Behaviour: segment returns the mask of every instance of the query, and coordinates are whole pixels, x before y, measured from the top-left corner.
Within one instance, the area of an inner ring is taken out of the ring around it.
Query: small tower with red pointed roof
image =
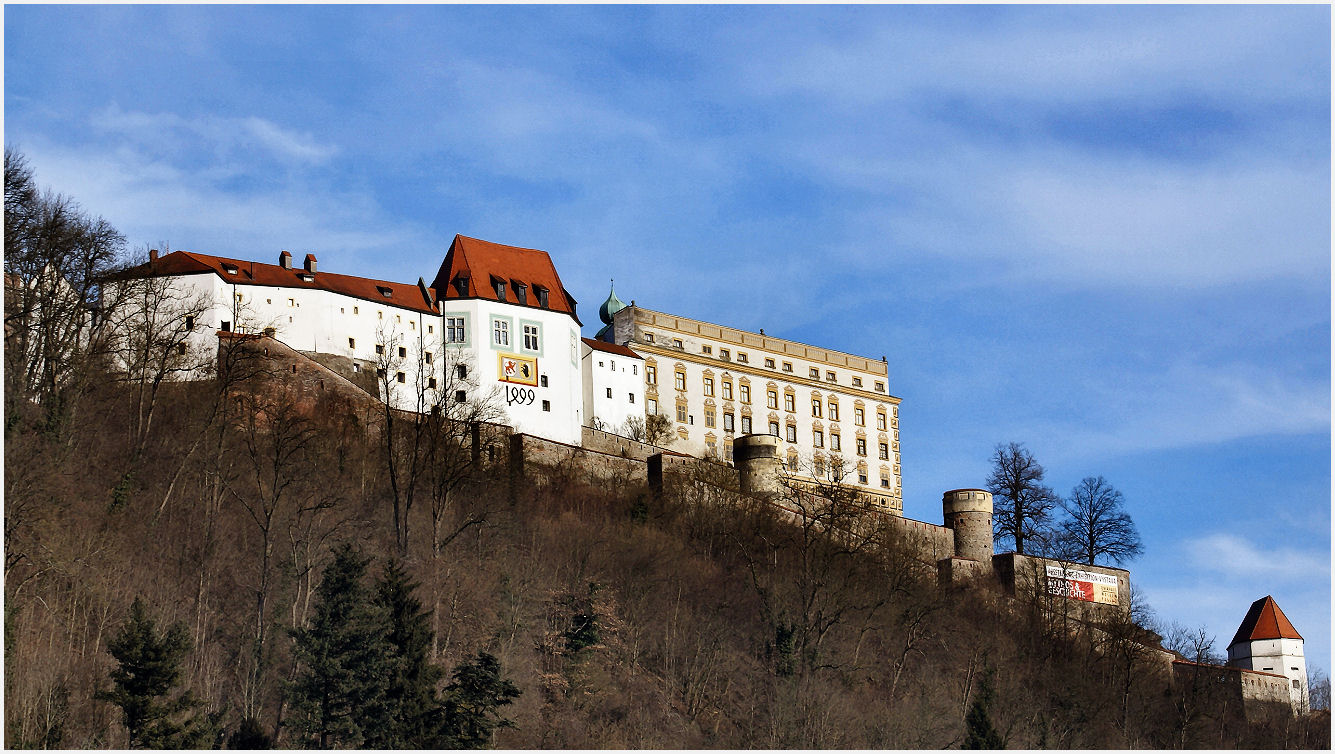
[[[1282,675],[1288,679],[1291,704],[1296,714],[1305,714],[1308,710],[1308,691],[1303,639],[1271,596],[1267,595],[1253,603],[1227,649],[1229,666]]]

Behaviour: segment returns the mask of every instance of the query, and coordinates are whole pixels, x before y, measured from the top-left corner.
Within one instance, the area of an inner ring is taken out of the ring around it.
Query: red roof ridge
[[[1239,643],[1262,640],[1287,639],[1303,640],[1301,636],[1296,630],[1272,597],[1267,595],[1252,604],[1229,645],[1231,647]]]
[[[592,349],[639,359],[644,359],[638,353],[626,346],[584,337],[580,339]]]
[[[457,299],[478,299],[498,301],[495,282],[519,283],[535,289],[523,304],[507,293],[503,303],[521,307],[538,308],[568,314],[579,324],[575,301],[563,285],[549,253],[543,250],[498,243],[456,233],[432,284],[442,301]],[[455,283],[466,274],[468,281],[467,290],[460,292]],[[545,291],[546,307],[541,305],[538,289]]]

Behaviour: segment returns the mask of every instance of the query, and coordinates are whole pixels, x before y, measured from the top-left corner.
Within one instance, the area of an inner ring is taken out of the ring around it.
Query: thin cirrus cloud
[[[268,120],[255,116],[233,117],[217,115],[186,117],[171,112],[151,113],[123,110],[114,103],[90,116],[90,125],[108,135],[160,150],[170,145],[183,149],[197,150],[202,148],[216,153],[261,152],[270,157],[293,163],[312,165],[327,162],[339,152],[333,145],[319,143],[311,134],[284,128]]]
[[[106,149],[56,145],[38,141],[24,147],[41,183],[62,188],[77,185],[76,200],[111,221],[126,235],[131,247],[165,241],[177,248],[262,260],[282,246],[315,251],[336,270],[358,266],[368,275],[385,276],[374,264],[392,249],[438,247],[438,241],[412,223],[391,219],[370,198],[356,193],[310,192],[302,190],[299,182],[282,182],[241,191],[227,187],[227,169],[193,169],[125,143]],[[410,264],[405,264],[403,274],[416,274]]]
[[[1244,537],[1233,534],[1216,532],[1182,542],[1182,548],[1193,568],[1227,577],[1246,577],[1270,583],[1292,581],[1308,581],[1320,578],[1329,573],[1329,554],[1310,552],[1284,546],[1263,549]]]

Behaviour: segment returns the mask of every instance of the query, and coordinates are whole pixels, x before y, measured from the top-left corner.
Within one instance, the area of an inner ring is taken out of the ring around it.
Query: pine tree
[[[988,712],[994,694],[991,683],[992,670],[988,670],[981,678],[978,691],[966,715],[966,737],[962,749],[988,749],[993,750],[1005,748],[1005,741],[992,724]]]
[[[96,698],[112,702],[121,708],[131,748],[194,748],[209,743],[212,721],[195,711],[200,705],[187,690],[174,698],[169,698],[180,677],[181,660],[192,649],[185,625],[177,621],[163,634],[159,634],[154,621],[149,616],[142,600],[137,597],[131,607],[130,615],[116,636],[108,642],[108,651],[120,664],[111,674],[113,688],[97,692]]]
[[[499,714],[498,708],[512,703],[521,693],[512,682],[501,677],[499,662],[489,653],[479,652],[473,661],[460,665],[455,669],[452,682],[446,687],[445,709],[448,738],[446,744],[452,748],[483,748],[488,745],[494,730],[503,727],[513,727],[513,723]]]
[[[317,601],[309,627],[293,631],[296,658],[300,668],[287,693],[294,712],[290,724],[296,733],[297,743],[322,748],[360,748],[387,723],[385,704],[385,680],[389,675],[383,614],[374,606],[362,582],[369,560],[363,558],[346,542],[334,548],[332,563],[326,568],[316,593]]]
[[[375,601],[388,625],[386,637],[388,673],[385,702],[387,724],[367,735],[367,748],[390,749],[416,749],[439,748],[443,721],[443,710],[437,694],[437,685],[444,676],[444,670],[430,662],[429,654],[433,636],[430,626],[430,616],[413,593],[419,585],[411,581],[399,562],[390,560],[377,582]]]

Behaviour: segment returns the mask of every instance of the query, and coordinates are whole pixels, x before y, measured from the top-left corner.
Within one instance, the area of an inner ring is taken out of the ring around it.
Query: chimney
[[[156,249],[149,249],[149,259],[150,263],[154,262],[158,259],[159,255],[159,251]]]
[[[288,270],[292,269],[292,263],[291,254],[286,250],[282,250],[279,259],[279,266]]]
[[[304,263],[304,267],[307,272],[313,274],[316,272],[317,265],[316,262],[316,258],[313,254],[309,253],[305,256]]]

